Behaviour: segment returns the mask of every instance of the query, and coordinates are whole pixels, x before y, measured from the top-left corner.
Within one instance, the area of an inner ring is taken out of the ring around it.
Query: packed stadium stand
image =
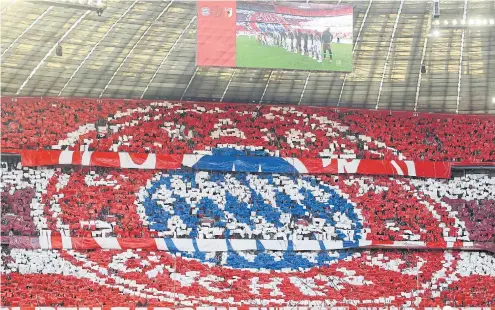
[[[255,253],[227,254],[212,257],[209,264],[199,264],[195,258],[178,257],[158,252],[128,251],[79,252],[73,251],[31,251],[13,249],[2,251],[2,261],[6,262],[2,276],[6,288],[2,292],[2,297],[15,304],[43,303],[53,305],[76,305],[84,302],[99,305],[103,304],[163,306],[194,306],[201,302],[213,305],[230,305],[240,307],[245,303],[256,306],[281,305],[324,307],[349,305],[397,306],[435,306],[445,304],[447,300],[452,307],[493,305],[494,257],[484,253],[472,252],[430,252],[364,251],[349,253],[302,254],[286,253],[267,253],[263,256]],[[258,272],[223,267],[233,264],[252,266],[267,270]],[[300,267],[300,262],[309,260],[319,261],[320,268],[307,269]],[[348,258],[336,264],[331,261],[342,254],[346,254]],[[326,301],[329,296],[334,296],[346,302]],[[243,263],[257,256],[256,264]],[[279,260],[279,264],[270,265],[267,261]],[[174,292],[173,296],[161,292]]]
[[[323,109],[311,107],[284,107],[252,105],[213,104],[181,102],[141,102],[136,100],[48,99],[4,99],[2,101],[2,148],[7,149],[38,149],[43,148],[76,150],[175,153],[184,154],[210,147],[224,147],[239,144],[266,151],[267,155],[287,157],[303,156],[337,158],[374,158],[387,159],[401,157],[414,160],[482,162],[495,162],[495,120],[490,116],[423,115],[419,117],[411,117],[412,113],[393,113],[377,111]],[[108,123],[110,134],[106,137],[97,139],[96,122],[101,119]],[[167,135],[161,134],[165,130]]]
[[[2,169],[2,212],[7,215],[3,219],[2,234],[33,236],[44,230],[75,236],[96,236],[139,237],[162,236],[182,238],[220,238],[294,240],[344,240],[352,243],[360,240],[401,241],[494,241],[495,193],[491,190],[495,185],[495,178],[485,175],[471,175],[446,181],[379,177],[329,177],[293,176],[241,173],[175,172],[165,173],[152,171],[105,169],[94,170],[80,169],[20,169],[8,166]],[[435,221],[443,222],[442,229]],[[362,207],[355,211],[354,204]],[[341,197],[352,197],[352,201]],[[149,226],[150,232],[143,226]]]
[[[190,1],[97,0],[0,0],[1,52],[0,303],[2,310],[135,309],[307,309],[495,308],[495,14],[494,0],[439,1],[441,17],[433,17],[434,1],[307,1],[301,5],[284,2],[237,2],[237,31],[250,33],[258,23],[310,23],[316,17],[353,13],[353,27],[347,32],[334,34],[352,42],[352,72],[291,71],[283,69],[196,67],[196,45],[200,18],[217,14],[216,7],[203,8]]]
[[[495,177],[491,174],[470,173],[449,179],[432,179],[383,176],[286,174],[208,171],[183,168],[169,171],[75,166],[25,167],[18,161],[2,162],[2,237],[6,242],[2,253],[5,264],[2,278],[7,288],[2,294],[2,303],[65,305],[89,304],[169,306],[175,303],[183,306],[214,305],[289,305],[336,306],[363,305],[427,306],[444,305],[460,306],[491,305],[495,292],[493,254],[479,250],[492,249],[495,238]],[[158,101],[120,100],[8,99],[4,99],[2,147],[12,152],[70,149],[91,151],[207,153],[213,156],[255,157],[299,156],[396,159],[405,158],[467,162],[471,165],[493,163],[493,132],[494,121],[491,117],[431,115],[412,116],[360,110],[323,110],[318,108],[259,106]],[[479,133],[479,142],[469,147],[460,143]],[[392,291],[387,283],[400,275],[402,282]],[[102,118],[108,130],[102,134],[96,127]],[[273,277],[260,277],[259,269],[268,271]],[[54,283],[70,289],[48,290]],[[397,132],[382,130],[386,125],[397,127]],[[174,287],[174,295],[162,295]],[[462,248],[478,249],[463,253]]]

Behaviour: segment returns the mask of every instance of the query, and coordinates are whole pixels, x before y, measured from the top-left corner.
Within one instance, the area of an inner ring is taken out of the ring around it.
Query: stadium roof
[[[263,103],[287,103],[291,104],[407,110],[458,113],[495,113],[495,0],[440,1],[441,15],[438,21],[431,18],[432,1],[401,0],[393,1],[364,0],[350,2],[354,7],[354,70],[351,74],[337,73],[252,69],[214,68],[196,68],[195,62],[196,11],[195,2],[185,1],[107,0],[107,8],[101,17],[92,11],[34,3],[21,0],[1,0],[1,95],[37,96],[147,98]],[[59,40],[63,50],[63,56],[56,56],[55,49]],[[426,66],[427,73],[420,74],[422,61]],[[465,15],[465,24],[461,23]]]

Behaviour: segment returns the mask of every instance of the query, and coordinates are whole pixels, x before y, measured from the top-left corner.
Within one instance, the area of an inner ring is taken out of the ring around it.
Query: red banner
[[[310,158],[299,158],[300,161],[306,169],[308,173],[341,174],[381,175],[412,176],[419,177],[442,178],[450,178],[451,172],[451,166],[449,162],[413,161],[387,160],[378,160],[356,159],[347,160],[345,159],[332,159]]]
[[[447,162],[412,161],[387,160],[349,159],[303,158],[289,158],[254,156],[223,156],[219,157],[214,155],[180,155],[120,152],[116,153],[108,152],[84,152],[72,151],[41,150],[37,151],[22,151],[22,165],[26,167],[39,166],[68,165],[93,166],[112,168],[137,169],[177,169],[185,167],[201,170],[251,172],[258,172],[316,174],[345,174],[406,176],[436,178],[451,178],[451,163]],[[292,168],[288,169],[286,164],[290,164]],[[191,156],[196,159],[191,161]]]
[[[56,165],[60,164],[59,161],[60,155],[62,151],[54,150],[33,151],[31,150],[22,150],[21,155],[22,165],[26,167],[35,166],[45,166]]]
[[[37,151],[25,150],[21,152],[21,164],[26,167],[40,166],[69,165],[94,166],[112,168],[152,169],[177,169],[181,167],[183,155],[157,154],[142,153],[110,152],[83,152],[75,151],[41,150]]]

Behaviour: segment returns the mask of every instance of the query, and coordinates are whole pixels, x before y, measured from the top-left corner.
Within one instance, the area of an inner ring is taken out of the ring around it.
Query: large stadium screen
[[[197,66],[208,66],[258,68],[352,72],[353,16],[353,7],[349,5],[335,5],[314,3],[251,1],[205,1],[199,0],[197,4],[198,16],[197,41]]]

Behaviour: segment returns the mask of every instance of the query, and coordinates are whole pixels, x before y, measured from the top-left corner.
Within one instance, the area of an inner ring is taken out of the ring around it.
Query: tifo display
[[[132,170],[100,168],[22,168],[3,163],[2,172],[2,213],[8,215],[2,224],[2,234],[10,237],[9,249],[3,248],[2,304],[29,305],[41,303],[50,305],[103,304],[132,305],[136,303],[165,306],[177,305],[186,306],[264,305],[289,306],[295,301],[303,305],[393,305],[426,306],[441,305],[450,300],[449,305],[490,305],[495,295],[493,254],[479,252],[394,250],[419,241],[431,247],[445,248],[450,245],[489,246],[494,241],[495,201],[494,193],[495,177],[480,175],[471,175],[446,181],[380,177],[329,176],[322,177],[239,173]],[[32,250],[17,236],[35,236],[39,234],[53,236],[76,236],[94,239],[103,249],[131,247],[128,251]],[[315,242],[323,245],[340,243],[343,248],[303,251],[288,247],[283,250],[269,250],[268,241],[281,243]],[[141,251],[128,243],[106,243],[112,237],[137,238],[138,245],[147,245],[146,238],[162,238],[166,251],[157,248]],[[391,250],[361,250],[362,240],[389,245]],[[202,240],[214,243],[225,239],[230,247],[225,250],[217,246],[201,250]],[[255,240],[256,248],[243,247],[238,241]],[[182,241],[197,240],[187,247]]]
[[[495,162],[494,139],[495,120],[491,117],[406,114],[358,110],[335,110],[301,107],[282,107],[159,101],[31,98],[2,98],[2,152],[19,153],[22,158],[2,158],[1,179],[1,277],[2,283],[1,302],[2,306],[97,306],[192,308],[236,307],[240,309],[270,307],[373,307],[495,306],[495,178],[493,174],[468,172],[463,177],[450,177],[451,165],[491,165]],[[427,163],[439,168],[447,162],[445,179],[419,177]],[[365,162],[388,163],[390,175],[364,174]],[[354,171],[346,164],[341,172],[339,163],[360,163]],[[317,173],[309,163],[318,163],[324,170]]]

